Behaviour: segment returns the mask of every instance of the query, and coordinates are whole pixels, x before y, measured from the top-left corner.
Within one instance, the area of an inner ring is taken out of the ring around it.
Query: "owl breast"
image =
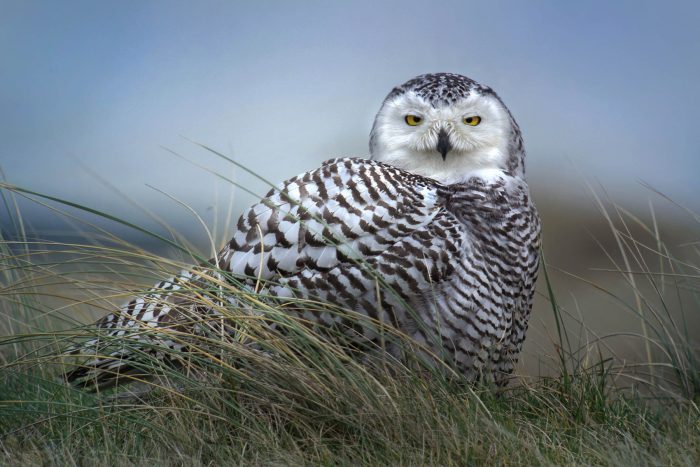
[[[454,364],[464,373],[477,380],[482,373],[493,374],[496,381],[510,373],[521,348],[527,326],[537,273],[540,225],[536,209],[530,200],[527,185],[504,175],[494,180],[473,179],[461,186],[452,186],[446,209],[459,222],[462,238],[460,251],[452,259],[452,267],[448,278],[418,300],[425,311],[432,332],[439,337],[439,342],[430,339],[423,330],[417,329],[413,336],[430,345],[450,350]]]

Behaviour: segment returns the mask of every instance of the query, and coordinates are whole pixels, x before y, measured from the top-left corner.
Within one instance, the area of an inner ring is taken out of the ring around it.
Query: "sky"
[[[9,182],[39,192],[85,204],[137,222],[144,216],[140,209],[154,211],[171,223],[197,223],[181,204],[203,214],[225,206],[231,186],[213,171],[262,195],[266,186],[197,144],[214,148],[275,183],[317,166],[322,160],[342,156],[366,156],[369,130],[379,105],[391,88],[421,73],[446,71],[464,74],[494,88],[507,104],[522,128],[528,153],[527,172],[535,197],[554,197],[573,207],[585,197],[579,187],[586,181],[599,184],[624,203],[646,203],[651,193],[639,184],[644,181],[697,212],[700,208],[697,114],[700,98],[700,2],[427,1],[250,1],[54,1],[0,0],[0,166]],[[47,217],[44,210],[26,205],[25,215],[39,231]],[[254,197],[239,190],[234,192],[234,211],[253,201]]]

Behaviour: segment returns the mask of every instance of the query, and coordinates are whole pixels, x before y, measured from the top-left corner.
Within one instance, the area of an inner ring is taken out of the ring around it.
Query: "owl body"
[[[537,275],[540,223],[524,177],[524,150],[518,127],[507,109],[493,91],[459,75],[439,74],[418,77],[391,91],[377,116],[370,140],[372,159],[333,159],[276,187],[240,217],[231,240],[212,262],[217,266],[216,280],[232,282],[246,292],[268,296],[277,301],[292,300],[324,301],[368,318],[345,328],[354,340],[377,344],[382,334],[376,323],[387,323],[408,335],[457,368],[469,380],[485,377],[502,385],[512,370],[523,343]],[[158,329],[186,322],[194,315],[217,314],[187,297],[185,283],[202,280],[201,268],[194,268],[160,284],[100,321],[97,326],[116,334],[133,328]],[[108,384],[118,375],[127,371],[129,356],[119,349],[106,358],[97,356],[69,374],[67,380],[84,384]],[[344,325],[348,316],[319,308],[297,309],[306,322],[328,327]],[[134,339],[150,339],[175,350],[186,350],[185,343],[154,334],[135,333]],[[100,356],[100,339],[93,339],[75,349],[79,352]],[[227,298],[232,306],[240,305],[235,297]]]

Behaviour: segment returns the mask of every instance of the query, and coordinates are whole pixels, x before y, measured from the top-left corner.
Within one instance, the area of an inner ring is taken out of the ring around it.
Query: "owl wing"
[[[325,162],[317,169],[286,181],[241,215],[232,239],[212,263],[237,278],[251,290],[265,292],[278,297],[316,298],[357,310],[373,318],[398,322],[391,310],[402,297],[425,290],[449,275],[450,255],[456,252],[463,234],[458,222],[444,207],[447,197],[445,188],[436,182],[375,161],[359,159],[336,159]],[[198,329],[206,335],[209,318],[216,316],[215,306],[211,310],[204,304],[220,302],[216,284],[222,281],[220,274],[204,265],[185,270],[173,278],[163,281],[96,323],[96,337],[71,348],[66,353],[92,358],[65,376],[69,382],[89,388],[113,386],[126,375],[147,375],[139,365],[139,353],[157,354],[163,346],[179,351],[188,348],[183,336]],[[323,311],[303,310],[310,320],[324,324],[338,323],[338,317]],[[395,294],[379,298],[376,291],[379,281]],[[137,353],[123,339],[144,345]],[[373,330],[359,330],[371,339]]]
[[[346,158],[327,161],[318,168],[287,181],[242,215],[232,239],[220,255],[219,264],[221,268],[235,275],[257,280],[283,282],[320,273],[330,273],[340,267],[376,267],[381,272],[398,267],[408,268],[415,265],[410,262],[409,253],[419,255],[421,261],[428,250],[450,251],[444,244],[460,233],[447,236],[443,230],[455,231],[459,224],[444,208],[446,200],[445,188],[433,180],[412,174],[376,161]],[[433,260],[431,281],[439,281],[444,267]]]

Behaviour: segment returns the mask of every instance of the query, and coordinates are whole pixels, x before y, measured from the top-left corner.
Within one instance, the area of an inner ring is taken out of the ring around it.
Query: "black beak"
[[[441,129],[438,135],[438,141],[436,149],[442,156],[443,160],[445,160],[447,154],[452,148],[449,138],[449,136],[445,130]]]

